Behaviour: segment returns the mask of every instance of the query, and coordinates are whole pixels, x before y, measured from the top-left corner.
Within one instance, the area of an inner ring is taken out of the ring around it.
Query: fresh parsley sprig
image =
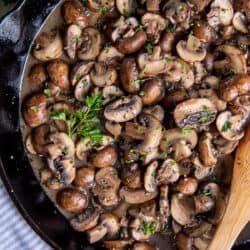
[[[74,113],[69,114],[65,109],[53,111],[50,117],[53,120],[62,120],[68,124],[68,133],[70,137],[77,136],[80,138],[90,138],[91,141],[97,144],[101,144],[103,135],[98,127],[100,121],[98,117],[97,118],[97,113],[103,108],[102,101],[102,97],[101,93],[96,93],[98,94],[94,94],[87,96],[85,100],[86,110],[79,109]]]

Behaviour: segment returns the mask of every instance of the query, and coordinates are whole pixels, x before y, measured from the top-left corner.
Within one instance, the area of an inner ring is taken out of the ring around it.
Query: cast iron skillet
[[[24,65],[29,48],[35,35],[38,31],[45,19],[61,0],[19,0],[17,7],[5,16],[0,23],[0,174],[7,189],[11,197],[21,213],[35,231],[49,244],[55,249],[75,250],[80,249],[87,245],[86,240],[83,235],[73,231],[66,220],[55,208],[51,201],[49,200],[36,179],[24,150],[20,129],[19,116],[19,103],[20,83]],[[250,226],[247,227],[238,239],[238,243],[244,243],[233,248],[236,249],[250,249],[250,231]],[[94,248],[99,250],[101,247],[97,245]]]

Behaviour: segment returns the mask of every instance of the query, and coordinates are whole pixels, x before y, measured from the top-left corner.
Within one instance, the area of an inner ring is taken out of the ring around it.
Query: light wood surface
[[[250,219],[250,124],[247,129],[244,137],[241,141],[237,150],[235,160],[229,200],[224,217],[220,223],[216,232],[209,247],[209,250],[229,250],[233,244],[240,232]]]

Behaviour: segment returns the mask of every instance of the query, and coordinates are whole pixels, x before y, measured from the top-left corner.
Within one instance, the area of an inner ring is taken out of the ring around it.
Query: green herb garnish
[[[170,225],[166,223],[167,224],[164,224],[161,228],[160,232],[163,234],[171,234],[172,232],[171,226]]]
[[[135,81],[134,79],[134,84],[140,84],[146,81],[145,79],[136,79]]]
[[[173,59],[169,57],[165,57],[165,61],[167,62],[171,62],[172,60]]]
[[[48,98],[51,97],[51,90],[49,88],[46,88],[46,90],[45,88],[43,92]]]
[[[140,95],[141,97],[145,95],[145,91],[140,91],[139,93],[139,97]]]
[[[203,114],[199,119],[199,122],[203,122],[201,123],[207,122],[215,118],[215,113],[207,113]]]
[[[102,15],[107,15],[105,14],[109,11],[108,10],[107,6],[103,5],[102,6],[101,4],[100,9]]]
[[[166,32],[169,32],[167,33],[172,32],[173,32],[174,28],[174,25],[170,23],[170,25],[169,23],[167,27],[166,28]]]
[[[183,135],[188,135],[191,131],[191,129],[187,129],[183,128],[184,129],[181,129],[180,133]]]
[[[212,194],[210,190],[204,190],[203,193],[205,196],[211,196]]]
[[[147,51],[147,54],[151,55],[153,52],[153,46],[151,42],[147,42],[145,47]]]
[[[228,121],[226,121],[222,127],[221,131],[223,132],[227,132],[230,128],[231,130],[232,124],[232,123]]]
[[[34,105],[30,107],[31,110],[35,112],[39,111],[38,110],[38,106],[36,105]]]
[[[146,235],[150,235],[155,233],[156,229],[156,223],[155,221],[151,222],[147,222],[143,221],[141,226],[141,230],[142,229],[144,234]]]

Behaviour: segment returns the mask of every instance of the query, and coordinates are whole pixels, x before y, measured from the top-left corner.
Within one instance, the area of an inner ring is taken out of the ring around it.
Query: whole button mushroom
[[[96,153],[90,157],[90,161],[94,166],[98,168],[102,168],[112,166],[116,163],[117,159],[117,153],[114,147],[112,146],[106,146],[106,147]]]
[[[162,50],[163,51],[169,53],[173,48],[174,43],[175,41],[175,37],[173,33],[167,32],[165,33],[164,33],[160,42],[160,46]]]
[[[214,38],[215,40],[216,33],[214,29],[210,26],[209,25],[208,23],[204,22],[199,22],[195,24],[193,31],[194,35],[203,42],[209,42],[213,41]]]
[[[77,168],[76,173],[75,179],[74,181],[74,185],[79,186],[77,187],[82,187],[86,189],[88,189],[92,187],[94,185],[95,171],[93,168],[89,167],[79,167],[81,168]]]
[[[73,188],[68,187],[61,190],[57,193],[56,198],[58,205],[63,209],[69,212],[75,213],[79,213],[85,210],[88,205],[88,199],[87,195],[83,193],[83,192]]]
[[[24,102],[23,115],[26,122],[30,127],[35,127],[40,125],[44,123],[48,120],[47,98],[47,96],[46,95],[42,93],[37,93],[39,94],[34,94],[31,96]]]
[[[142,184],[141,181],[141,173],[140,169],[139,169],[137,164],[133,164],[128,166],[123,167],[121,173],[121,177],[123,184],[130,188],[134,189],[136,188],[140,188]]]
[[[138,72],[135,59],[133,58],[125,58],[122,62],[120,70],[120,77],[122,86],[124,90],[128,92],[133,94],[138,92],[140,88],[140,84],[136,81],[138,78]]]
[[[46,81],[47,77],[47,75],[45,67],[41,64],[36,64],[34,65],[33,65],[30,71],[29,76],[30,83],[35,85],[39,85],[45,81]]]
[[[158,103],[164,97],[165,93],[165,88],[161,79],[157,78],[153,78],[153,79],[148,80],[143,86],[141,91],[142,101],[144,105],[152,105]]]
[[[60,59],[57,59],[50,62],[49,63],[47,67],[47,69],[49,76],[54,83],[56,85],[63,89],[69,89],[70,85],[69,78],[69,68],[68,64],[64,61]]]
[[[72,0],[73,1],[65,1],[65,2],[62,7],[62,15],[66,24],[75,24],[79,25],[83,28],[87,26],[88,26],[88,18],[80,4],[76,1]]]
[[[193,195],[196,191],[198,187],[198,182],[195,178],[189,177],[187,178],[181,179],[178,184],[177,186],[179,191],[185,195]]]

